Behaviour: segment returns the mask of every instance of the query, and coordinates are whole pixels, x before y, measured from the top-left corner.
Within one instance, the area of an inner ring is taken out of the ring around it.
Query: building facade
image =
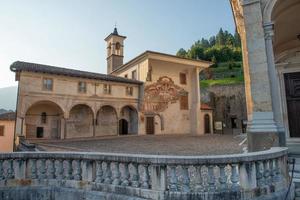
[[[0,115],[0,153],[11,152],[13,152],[14,137],[15,119],[15,114],[14,112],[10,112],[8,113],[4,113]]]
[[[107,75],[51,66],[17,61],[11,65],[11,70],[16,73],[16,79],[19,83],[17,109],[16,134],[31,138],[63,139],[67,138],[92,137],[111,135],[144,134],[204,134],[203,118],[200,107],[200,96],[199,75],[200,71],[210,66],[213,63],[197,60],[191,60],[157,52],[147,51],[123,65],[124,45],[125,37],[118,34],[117,29],[105,39],[107,43]]]
[[[299,116],[300,108],[299,82],[300,78],[300,28],[299,24],[300,18],[300,0],[294,0],[231,0],[232,7],[238,31],[240,34],[242,42],[246,91],[247,109],[249,123],[248,126],[248,142],[250,150],[259,150],[273,146],[284,145],[288,143],[300,142],[300,120]]]

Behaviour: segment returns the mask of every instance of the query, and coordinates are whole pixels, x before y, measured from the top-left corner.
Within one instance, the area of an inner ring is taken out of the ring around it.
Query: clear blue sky
[[[9,65],[14,61],[19,60],[53,65],[102,73],[106,73],[106,46],[104,39],[113,29],[116,22],[120,34],[127,36],[125,43],[125,62],[131,59],[146,50],[158,51],[173,54],[180,48],[189,48],[193,42],[203,37],[208,37],[217,33],[220,27],[233,32],[235,28],[229,0],[0,0],[0,87],[15,85],[14,74],[9,71]]]

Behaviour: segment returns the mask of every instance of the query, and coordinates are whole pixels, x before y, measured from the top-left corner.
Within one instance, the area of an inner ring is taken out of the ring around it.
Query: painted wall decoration
[[[170,78],[166,76],[163,76],[159,78],[157,82],[146,86],[145,87],[143,110],[145,112],[153,112],[151,113],[161,112],[168,108],[168,104],[171,103],[176,103],[180,98],[180,96],[184,96],[188,93],[182,88],[174,84],[174,81]]]

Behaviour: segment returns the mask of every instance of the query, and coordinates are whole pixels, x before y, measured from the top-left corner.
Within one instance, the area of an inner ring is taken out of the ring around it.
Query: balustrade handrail
[[[174,164],[186,165],[213,164],[230,164],[247,162],[260,161],[271,159],[287,155],[288,151],[288,148],[282,147],[275,147],[264,151],[244,153],[238,154],[218,155],[198,156],[185,156],[163,155],[134,154],[114,153],[107,153],[75,152],[25,152],[3,153],[0,154],[0,160],[9,159],[50,159],[68,159],[91,160],[96,160],[116,162],[129,162],[143,164],[167,165]]]
[[[249,199],[253,194],[264,195],[266,190],[272,193],[282,191],[286,186],[288,178],[287,161],[288,148],[275,147],[265,151],[238,154],[203,156],[184,156],[108,153],[76,152],[24,152],[6,153],[0,154],[0,186],[13,186],[25,183],[36,185],[48,186],[54,183],[63,187],[78,187],[84,189],[89,189],[91,188],[114,192],[118,191],[123,194],[130,194],[134,191],[133,195],[145,198],[162,199],[173,199],[177,195],[176,199],[182,199],[180,194],[201,195],[205,192],[221,193],[225,191],[229,192],[232,191],[234,195],[238,195],[237,191],[243,192],[245,199]],[[259,188],[263,192],[256,192]],[[30,180],[28,183],[24,180]],[[120,187],[116,191],[116,187]]]

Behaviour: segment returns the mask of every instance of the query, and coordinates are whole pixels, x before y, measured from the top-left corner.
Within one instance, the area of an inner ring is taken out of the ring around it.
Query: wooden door
[[[288,115],[289,127],[290,137],[300,137],[300,73],[298,72],[296,73],[289,73],[284,75],[285,83],[287,106]]]
[[[154,121],[154,117],[146,117],[146,134],[150,135],[154,135],[155,133]]]

